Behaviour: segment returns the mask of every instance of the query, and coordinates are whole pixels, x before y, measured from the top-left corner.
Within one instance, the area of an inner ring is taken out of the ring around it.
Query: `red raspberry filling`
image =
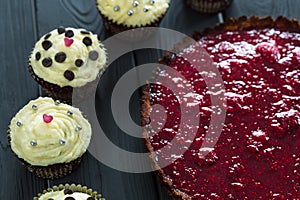
[[[199,125],[196,137],[191,145],[187,145],[185,138],[188,132],[181,133],[180,139],[172,140],[178,132],[181,118],[180,109],[180,104],[170,89],[157,84],[150,85],[150,99],[151,105],[160,104],[166,109],[167,119],[163,120],[164,115],[151,115],[151,126],[163,126],[159,132],[150,134],[149,142],[155,152],[155,158],[158,165],[163,165],[176,156],[171,152],[159,150],[171,144],[187,150],[175,162],[162,169],[163,177],[167,179],[173,189],[192,199],[300,199],[300,34],[267,28],[258,30],[236,31],[211,34],[200,39],[199,44],[209,53],[216,64],[224,82],[227,104],[226,108],[227,112],[222,132],[215,147],[203,158],[200,151],[211,117],[211,108],[210,93],[202,77],[191,64],[178,55],[171,61],[170,66],[179,72],[185,77],[187,81],[168,76],[163,72],[157,73],[157,80],[161,78],[183,88],[191,84],[197,94],[197,101],[185,106],[192,106],[199,111]],[[189,51],[195,55],[198,51]],[[166,121],[164,125],[159,122]]]

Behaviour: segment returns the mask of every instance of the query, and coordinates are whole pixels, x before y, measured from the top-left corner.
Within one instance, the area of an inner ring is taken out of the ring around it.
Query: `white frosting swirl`
[[[23,159],[32,165],[41,166],[46,166],[59,163],[67,163],[82,156],[87,149],[91,138],[91,127],[89,123],[82,115],[78,109],[66,104],[61,103],[56,105],[53,99],[46,97],[42,97],[31,101],[19,111],[11,121],[9,128],[10,130],[11,146],[12,149],[18,157]],[[45,123],[43,116],[45,114],[54,118],[50,123]],[[76,126],[81,128],[81,130],[76,130]],[[68,111],[72,111],[72,115],[68,114]],[[32,108],[33,104],[37,109]]]
[[[138,1],[130,0],[97,0],[97,5],[98,9],[101,13],[103,15],[107,17],[115,23],[124,25],[130,27],[137,27],[144,26],[150,24],[158,19],[164,15],[167,11],[169,7],[170,0],[153,0],[155,1],[147,0],[136,0]],[[136,1],[139,5],[135,6],[134,5]],[[127,13],[132,11],[131,16]],[[146,13],[144,9],[148,10]]]
[[[77,192],[72,193],[74,194],[66,194],[65,196],[63,189],[62,191],[58,191],[48,192],[39,197],[38,200],[47,200],[51,198],[55,200],[63,200],[67,197],[72,197],[76,200],[87,200],[90,196],[91,198],[91,196],[85,193]]]
[[[61,33],[56,29],[45,35],[36,43],[29,59],[29,62],[32,67],[35,74],[46,81],[60,86],[61,87],[67,86],[78,87],[82,86],[89,82],[95,80],[100,71],[105,67],[106,61],[106,55],[105,50],[102,43],[100,43],[96,35],[83,29],[65,28],[65,31],[73,31],[74,36],[70,37],[65,37],[65,32]],[[60,52],[64,52],[66,56],[65,60],[62,62],[56,62],[55,55]],[[64,75],[66,70],[72,71],[74,75],[74,80],[68,80]],[[44,58],[49,58],[53,61],[50,67],[46,67],[42,64]],[[50,41],[52,46],[48,49],[43,48],[43,43],[45,40]],[[84,44],[83,39],[86,37],[91,38],[92,44],[88,46]],[[98,55],[97,59],[90,59],[89,55],[91,51],[95,51]],[[76,66],[75,61],[80,58],[83,62],[81,67]],[[65,38],[70,41],[74,42],[69,46],[65,44]],[[40,58],[38,60],[36,57],[37,53],[40,54]],[[48,38],[47,37],[48,34],[52,34]]]

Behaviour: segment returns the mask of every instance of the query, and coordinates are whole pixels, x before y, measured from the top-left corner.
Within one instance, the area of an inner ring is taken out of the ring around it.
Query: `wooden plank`
[[[290,18],[295,18],[299,20],[300,19],[300,15],[299,11],[300,7],[299,1],[295,0],[281,1],[283,0],[254,0],[250,1],[244,0],[234,0],[233,3],[225,13],[226,17],[237,17],[245,15],[246,16],[251,16],[255,15],[263,17],[264,16],[271,16],[275,18],[282,15],[287,17]]]
[[[51,181],[50,185],[68,182],[80,183],[88,186],[102,193],[105,198],[114,200],[123,199],[130,199],[134,200],[143,199],[157,199],[155,187],[148,185],[153,182],[151,174],[131,174],[117,171],[110,168],[97,161],[95,158],[88,153],[83,157],[83,161],[78,170],[65,178],[55,181]],[[92,31],[98,34],[102,41],[105,39],[105,32],[102,26],[101,19],[95,6],[95,0],[85,0],[63,1],[55,0],[48,2],[41,0],[37,0],[38,24],[40,35],[44,34],[50,30],[60,26],[58,25],[77,27],[82,27]],[[134,67],[134,61],[131,53],[121,57],[108,68],[102,78],[99,84],[100,86],[95,99],[100,103],[95,106],[99,115],[99,120],[103,125],[104,129],[109,135],[110,140],[120,147],[128,150],[137,151],[143,147],[142,141],[133,139],[121,131],[114,122],[110,108],[110,99],[111,93],[115,84],[124,73]],[[135,111],[132,116],[136,121],[139,121],[139,96],[133,95],[131,109]],[[125,117],[120,114],[120,118]]]
[[[177,31],[183,34],[190,35],[195,31],[199,31],[203,30],[208,27],[213,27],[218,21],[218,15],[205,15],[197,13],[193,11],[184,4],[184,1],[172,1],[171,5],[167,13],[162,21],[160,27],[167,28],[172,30]],[[134,52],[136,64],[139,65],[149,63],[156,63],[160,57],[162,57],[164,51],[153,49],[145,49],[143,50],[139,50]],[[156,189],[158,193],[158,199],[163,200],[169,200],[173,199],[167,192],[162,185],[160,180],[156,177],[155,173],[152,173],[153,179]],[[164,42],[168,42],[173,40],[168,35],[160,41],[157,41],[157,44],[161,44]]]
[[[98,115],[100,124],[107,136],[114,144],[123,149],[135,152],[141,152],[144,150],[143,141],[129,136],[119,129],[119,128],[115,123],[111,112],[110,97],[115,85],[122,75],[134,66],[131,54],[126,54],[114,62],[106,72],[100,82],[96,100],[100,104],[96,104],[96,108]],[[105,166],[100,169],[102,170],[103,190],[103,194],[107,194],[107,199],[130,199],[134,200],[143,199],[148,200],[157,199],[156,193],[151,174],[134,174],[117,171]],[[136,93],[131,99],[132,101],[130,106],[133,111],[131,116],[135,122],[139,122],[139,95]],[[124,118],[123,113],[119,113],[117,117],[121,119]],[[131,81],[137,81],[136,79]]]
[[[97,11],[96,6],[95,0],[78,0],[66,1],[56,0],[50,1],[36,0],[37,18],[38,31],[40,36],[56,28],[61,25],[67,27],[80,28],[84,28],[88,30],[98,34],[100,39],[104,39],[104,30],[102,24],[101,18]]]
[[[6,131],[11,119],[28,101],[37,97],[38,95],[38,86],[30,76],[27,70],[27,59],[33,47],[35,32],[35,26],[31,1],[0,1],[0,26],[2,27],[0,30],[0,45],[2,49],[0,55],[0,60],[1,64],[0,71],[0,81],[1,89],[0,96],[1,100],[0,109],[1,114],[0,133],[0,176],[1,184],[0,195],[1,199],[31,199],[44,188],[44,181],[35,177],[27,170],[23,167],[11,151],[8,145]]]

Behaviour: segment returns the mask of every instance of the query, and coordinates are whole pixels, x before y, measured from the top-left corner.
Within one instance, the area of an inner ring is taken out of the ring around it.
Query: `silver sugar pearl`
[[[74,113],[70,110],[67,111],[68,116],[72,116],[73,114]]]
[[[151,0],[150,3],[150,4],[154,5],[152,4],[155,4],[155,0]]]
[[[149,10],[149,9],[145,7],[143,10],[144,12],[148,12]]]
[[[63,139],[59,139],[60,146],[61,145],[63,145],[67,142]]]
[[[134,7],[136,7],[140,4],[139,3],[138,1],[134,1],[133,4]]]
[[[75,130],[77,131],[77,132],[82,130],[83,129],[79,126],[76,126]]]
[[[61,102],[59,100],[55,100],[55,105],[59,105]]]
[[[36,146],[37,145],[37,141],[35,140],[31,140],[30,143],[31,146]]]
[[[37,105],[33,104],[32,107],[33,110],[37,110],[38,109]]]
[[[128,16],[132,16],[133,15],[133,11],[131,10],[130,10],[127,12]]]
[[[16,124],[19,128],[22,124],[22,122],[18,121],[17,120]]]
[[[115,12],[120,10],[120,7],[117,5],[116,7],[115,5],[113,9]]]

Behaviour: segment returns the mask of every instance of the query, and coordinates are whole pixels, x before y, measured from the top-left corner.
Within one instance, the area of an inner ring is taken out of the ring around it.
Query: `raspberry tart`
[[[184,47],[179,54],[168,54],[160,61],[181,74],[186,80],[169,75],[165,70],[154,74],[159,83],[163,79],[178,87],[184,88],[191,85],[196,92],[196,100],[191,103],[187,101],[180,102],[170,89],[159,84],[151,84],[145,87],[142,99],[142,123],[145,127],[146,144],[158,174],[169,191],[175,198],[196,200],[201,199],[300,199],[300,193],[300,39],[300,27],[297,21],[280,17],[276,19],[252,17],[250,18],[242,17],[237,19],[231,19],[213,29],[208,29],[201,33],[197,32],[192,36],[201,47],[207,51],[218,70],[222,78],[225,90],[224,95],[226,102],[226,117],[221,129],[221,133],[213,147],[209,149],[205,156],[201,156],[201,147],[208,131],[213,112],[211,98],[212,93],[207,89],[207,84],[202,77],[205,72],[198,73],[194,66],[182,57],[183,54],[197,55],[198,51],[195,46]],[[183,104],[197,110],[198,116],[192,116],[198,119],[196,136],[188,143],[188,131],[180,131],[180,123],[181,117],[180,108]],[[169,151],[167,147],[172,145],[185,150],[182,155],[177,155],[173,152]],[[152,115],[152,113],[161,112],[157,107],[149,107],[158,104],[165,108],[165,115]],[[150,126],[162,126],[160,130],[156,132],[146,129]]]

